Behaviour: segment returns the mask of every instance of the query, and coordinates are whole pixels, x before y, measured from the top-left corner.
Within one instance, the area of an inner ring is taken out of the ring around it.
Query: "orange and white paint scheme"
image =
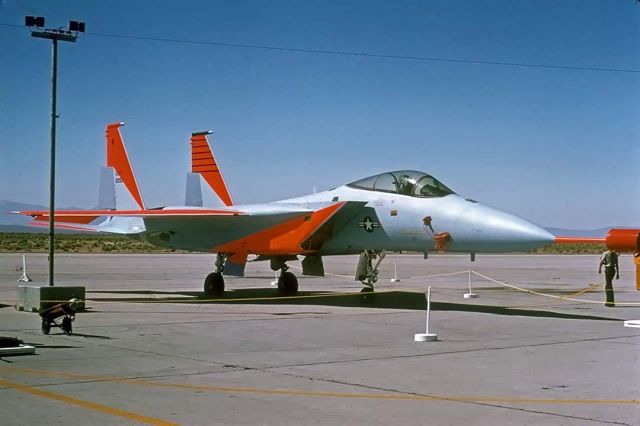
[[[477,253],[513,252],[533,249],[557,242],[569,242],[568,238],[556,237],[544,229],[524,219],[461,196],[428,173],[412,170],[399,170],[380,173],[328,190],[293,198],[258,204],[239,204],[234,202],[206,136],[212,132],[191,133],[191,172],[199,175],[225,205],[217,208],[194,206],[166,206],[150,209],[144,203],[120,133],[123,123],[117,122],[106,127],[107,165],[123,183],[137,205],[138,209],[105,209],[56,212],[56,226],[69,229],[125,234],[153,245],[184,250],[216,253],[213,271],[205,278],[204,289],[207,294],[221,294],[225,288],[224,275],[242,275],[247,258],[270,261],[272,270],[280,270],[277,289],[287,296],[298,291],[298,278],[288,270],[287,262],[302,257],[302,275],[323,275],[322,255],[361,254],[355,276],[365,285],[363,291],[372,291],[378,274],[376,269],[387,251],[438,251],[471,253],[472,257]],[[34,217],[34,224],[42,226],[48,218],[48,211],[27,211],[18,213]],[[628,242],[628,238],[616,235],[611,240]],[[425,232],[425,218],[429,218],[428,232]]]

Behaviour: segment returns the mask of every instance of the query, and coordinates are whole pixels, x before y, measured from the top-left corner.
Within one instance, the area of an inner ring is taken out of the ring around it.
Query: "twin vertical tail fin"
[[[145,206],[140,192],[119,129],[125,124],[121,122],[106,125],[106,162],[107,168],[102,170],[101,174],[100,193],[99,204],[111,204],[119,209],[131,207],[144,210]],[[124,197],[133,198],[135,204],[128,202],[122,203]],[[114,184],[109,184],[109,179]],[[115,170],[115,176],[112,174]]]
[[[210,131],[192,133],[191,143],[192,173],[200,174],[226,206],[232,206],[233,202],[221,172],[207,140],[207,135],[213,133]],[[197,199],[189,200],[189,180],[187,186],[187,201],[197,202]],[[202,203],[200,194],[200,204]]]
[[[201,188],[200,175],[197,173],[187,173],[186,191],[185,198],[185,206],[196,207],[203,207],[203,200]]]

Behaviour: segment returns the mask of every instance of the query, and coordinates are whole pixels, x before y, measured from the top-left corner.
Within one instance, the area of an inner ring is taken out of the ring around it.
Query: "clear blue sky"
[[[193,130],[214,129],[212,144],[232,193],[237,203],[263,202],[329,188],[386,170],[408,168],[430,172],[460,194],[517,214],[545,226],[588,228],[612,225],[640,225],[640,74],[514,67],[314,54],[101,37],[94,33],[131,35],[398,55],[611,68],[640,69],[640,5],[632,0],[511,0],[349,1],[61,1],[0,0],[0,23],[22,25],[24,15],[45,15],[48,27],[65,25],[70,18],[87,22],[87,32],[76,44],[64,43],[59,50],[58,206],[92,207],[96,201],[98,170],[104,163],[104,127],[107,122],[126,121],[123,133],[145,200],[150,205],[182,204],[189,161],[188,137]],[[30,38],[28,29],[0,26],[0,199],[48,204],[50,75],[51,42]]]

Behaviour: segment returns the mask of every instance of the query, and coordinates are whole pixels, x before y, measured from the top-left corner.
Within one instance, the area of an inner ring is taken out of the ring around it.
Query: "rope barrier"
[[[410,277],[404,278],[407,279],[423,279],[441,277],[458,275],[463,274],[468,274],[470,270],[466,270],[457,272],[428,275]]]
[[[129,298],[120,300],[113,298],[86,298],[83,302],[110,303],[133,303],[137,304],[160,303],[193,303],[197,304],[208,303],[242,302],[284,300],[308,299],[334,297],[348,297],[365,294],[359,291],[355,292],[325,293],[290,296],[277,296],[242,298],[212,298],[204,299],[193,296],[192,297],[184,296],[167,299],[163,298],[144,300],[132,300]],[[571,297],[582,294],[592,289],[591,288],[583,289],[569,296],[562,296],[544,293],[538,291],[526,289],[503,281],[500,281],[473,270],[465,270],[463,271],[408,277],[403,278],[409,280],[434,278],[452,276],[470,273],[499,285],[529,294],[566,301],[593,304],[601,304],[601,301],[590,300]],[[616,302],[616,306],[640,306],[639,302]],[[338,277],[351,278],[353,276],[339,274],[325,273],[325,275]],[[457,289],[434,287],[436,290],[455,292],[460,291]],[[65,303],[69,300],[46,300],[46,302],[57,303]],[[384,291],[376,291],[375,294],[382,294],[396,291],[394,290],[388,290]],[[424,291],[424,289],[410,289],[404,288],[405,291]],[[5,301],[12,302],[18,302],[18,299],[5,299]],[[293,266],[292,267],[300,270],[301,268]]]
[[[602,304],[602,302],[598,301],[562,296],[553,295],[539,292],[522,288],[515,285],[500,281],[494,279],[484,275],[476,271],[472,270],[471,272],[476,275],[480,277],[500,285],[524,292],[540,296],[583,303]],[[616,306],[640,306],[640,303],[628,302],[616,302]]]

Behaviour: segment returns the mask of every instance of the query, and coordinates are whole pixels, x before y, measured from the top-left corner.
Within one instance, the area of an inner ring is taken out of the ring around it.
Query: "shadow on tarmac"
[[[98,335],[87,334],[79,333],[74,332],[73,334],[72,332],[72,336],[76,336],[93,339],[98,339],[111,340],[112,338],[108,336]]]
[[[83,346],[63,345],[50,345],[38,343],[29,342],[25,344],[27,344],[33,346],[37,348],[50,349],[77,349],[84,348]]]
[[[90,300],[105,302],[111,302],[178,303],[219,304],[276,305],[304,305],[344,307],[409,310],[426,310],[424,293],[420,292],[396,291],[387,291],[376,293],[353,293],[300,291],[296,297],[277,297],[277,291],[272,288],[251,289],[241,289],[225,292],[224,296],[216,298],[205,296],[200,292],[179,292],[144,290],[101,291],[100,293],[153,295],[175,295],[171,297],[155,299],[137,297],[129,298],[94,298]],[[588,320],[609,321],[623,321],[620,319],[600,316],[571,314],[540,310],[512,308],[489,305],[443,302],[432,301],[431,309],[435,311],[450,311],[483,313],[496,315],[538,317],[547,318]]]

